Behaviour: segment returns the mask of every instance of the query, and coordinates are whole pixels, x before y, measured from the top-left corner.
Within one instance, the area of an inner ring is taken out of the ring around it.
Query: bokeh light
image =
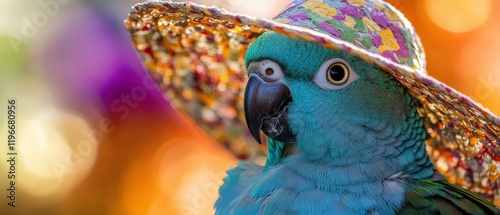
[[[465,85],[463,91],[477,101],[481,103],[486,107],[490,107],[496,113],[500,112],[500,107],[498,104],[498,98],[500,98],[500,62],[499,60],[500,40],[498,40],[498,35],[500,35],[500,28],[485,28],[477,37],[476,39],[465,44],[460,57],[456,64],[456,70],[462,75],[463,85]]]
[[[456,33],[460,33],[467,32],[479,27],[485,23],[490,15],[491,7],[491,0],[424,0],[423,2],[428,15],[435,24],[448,31]]]
[[[172,193],[173,200],[178,203],[175,207],[184,214],[214,214],[213,205],[218,195],[218,188],[222,183],[222,179],[225,175],[225,170],[236,164],[234,159],[228,159],[228,154],[225,156],[219,156],[214,153],[206,153],[209,152],[218,152],[220,149],[213,147],[202,149],[198,146],[197,142],[202,141],[201,137],[199,140],[191,138],[189,140],[182,138],[177,138],[166,142],[159,148],[155,154],[154,160],[156,165],[151,165],[158,168],[159,174],[157,180],[160,189],[165,193]],[[173,185],[169,180],[174,175],[179,176],[179,181]],[[179,163],[179,166],[173,166],[172,163]]]
[[[55,109],[41,109],[28,119],[20,121],[18,149],[22,153],[19,159],[19,170],[23,173],[23,177],[19,177],[20,187],[22,190],[32,196],[39,197],[49,197],[54,200],[67,194],[80,182],[88,175],[94,163],[98,149],[97,141],[94,137],[85,135],[85,131],[91,130],[90,124],[78,115]]]

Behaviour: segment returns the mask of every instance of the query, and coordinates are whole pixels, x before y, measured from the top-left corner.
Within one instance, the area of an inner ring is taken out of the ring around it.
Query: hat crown
[[[335,38],[348,42],[375,54],[380,55],[392,61],[420,71],[425,71],[425,55],[419,38],[410,22],[396,9],[388,3],[378,0],[295,0],[277,15],[273,20],[278,22],[300,27],[308,28]]]

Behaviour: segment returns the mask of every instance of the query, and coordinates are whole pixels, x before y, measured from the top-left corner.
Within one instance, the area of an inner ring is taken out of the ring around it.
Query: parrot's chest
[[[234,207],[244,207],[251,203],[254,207],[241,211],[250,214],[273,214],[279,212],[298,214],[395,214],[404,202],[404,190],[402,182],[396,178],[386,180],[374,181],[365,176],[353,174],[352,167],[338,168],[333,168],[296,161],[279,164],[270,168],[266,171],[257,174],[248,181],[241,181],[247,186],[232,197],[237,196],[232,203]],[[222,195],[232,195],[221,193],[221,198],[226,198]],[[244,186],[240,184],[235,186]]]

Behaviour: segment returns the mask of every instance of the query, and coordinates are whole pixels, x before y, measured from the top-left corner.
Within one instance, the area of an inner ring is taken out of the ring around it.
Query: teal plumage
[[[328,49],[319,45],[271,32],[262,35],[251,44],[245,56],[247,68],[254,62],[269,60],[276,63],[283,72],[282,82],[288,86],[291,92],[291,100],[287,105],[287,121],[297,143],[288,143],[268,138],[270,144],[266,168],[247,162],[240,162],[237,167],[230,170],[220,189],[220,197],[215,204],[216,214],[403,214],[442,214],[448,212],[470,214],[499,214],[499,210],[486,200],[456,186],[446,183],[434,167],[426,152],[424,143],[426,132],[412,98],[401,84],[388,74],[373,65],[340,51]],[[325,61],[334,58],[344,59],[352,68],[353,74],[352,82],[340,89],[333,90],[323,89],[317,81],[317,75]]]

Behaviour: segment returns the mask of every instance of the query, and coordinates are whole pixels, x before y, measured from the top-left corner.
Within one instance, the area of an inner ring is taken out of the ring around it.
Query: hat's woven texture
[[[295,26],[305,27],[331,36],[353,44],[370,52],[381,55],[394,62],[406,65],[419,71],[424,69],[425,65],[425,57],[420,40],[416,35],[413,28],[409,22],[402,14],[389,4],[376,0],[349,0],[345,1],[313,0],[296,0],[286,8],[277,16],[273,20]]]

